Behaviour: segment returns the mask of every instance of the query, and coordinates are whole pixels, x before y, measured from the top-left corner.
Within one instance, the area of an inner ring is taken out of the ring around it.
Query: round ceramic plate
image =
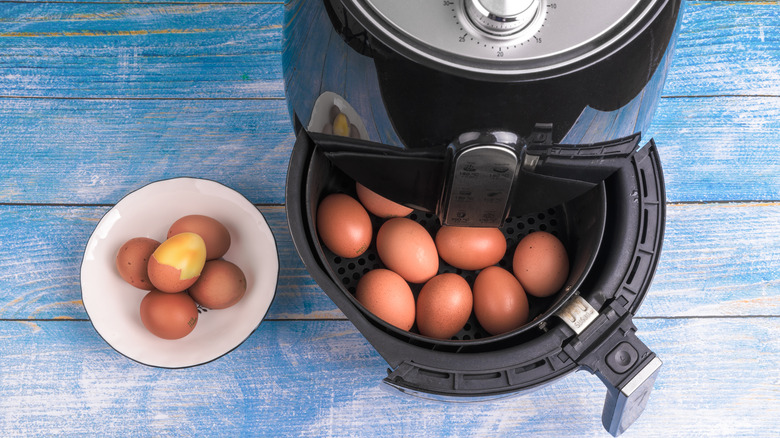
[[[102,338],[119,353],[146,365],[169,368],[179,368],[202,364],[226,354],[242,343],[258,326],[266,314],[274,297],[279,270],[279,261],[274,237],[264,218],[254,205],[236,191],[214,181],[191,178],[178,178],[151,183],[127,195],[102,218],[88,241],[81,266],[82,301],[93,325]],[[116,253],[127,240],[136,237],[147,237],[162,242],[170,225],[179,218],[191,214],[211,216],[225,225],[231,235],[231,247],[223,258],[239,266],[245,274],[248,286],[244,297],[236,304],[226,309],[214,310],[199,308],[198,324],[191,333],[179,340],[164,340],[145,330],[140,318],[140,302],[147,292],[129,285],[119,276],[115,264]]]

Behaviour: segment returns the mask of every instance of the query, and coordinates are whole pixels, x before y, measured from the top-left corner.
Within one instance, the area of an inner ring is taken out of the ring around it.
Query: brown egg
[[[467,281],[457,274],[445,273],[434,277],[424,285],[417,298],[417,326],[420,334],[437,339],[449,339],[463,329],[471,313],[473,302],[472,293]]]
[[[562,288],[569,275],[569,262],[567,252],[561,241],[552,234],[542,231],[537,231],[527,235],[518,243],[513,256],[513,273],[528,294],[538,297],[546,297],[556,293]]]
[[[202,215],[189,215],[181,218],[174,222],[169,229],[166,238],[185,232],[191,232],[199,235],[204,240],[206,247],[206,259],[209,260],[217,259],[225,255],[229,248],[231,243],[231,237],[226,227],[220,222],[208,216]]]
[[[404,217],[409,215],[413,210],[390,200],[376,193],[357,182],[356,187],[357,195],[360,201],[365,208],[374,215],[384,219],[394,217]]]
[[[423,283],[429,280],[438,272],[439,260],[434,241],[426,229],[418,223],[408,218],[393,218],[386,221],[380,228],[377,235],[377,251],[380,258],[386,267],[397,273],[407,281],[414,283]]]
[[[126,282],[135,287],[147,291],[153,288],[147,272],[148,261],[154,251],[161,243],[153,239],[142,237],[129,239],[119,250],[116,257],[116,266],[119,274]]]
[[[153,334],[164,339],[179,339],[192,332],[198,322],[198,313],[196,304],[186,292],[174,293],[166,293],[156,290],[151,290],[142,300],[140,306],[140,314],[143,325]]]
[[[438,253],[443,260],[454,267],[466,270],[478,270],[496,264],[503,258],[507,248],[506,240],[502,232],[497,228],[460,227],[454,226],[442,226],[438,231],[435,238]]]
[[[387,323],[403,330],[410,330],[415,320],[415,301],[414,296],[409,285],[401,276],[387,269],[375,269],[365,274],[358,282],[355,297],[369,311]]]
[[[184,232],[171,237],[158,246],[151,256],[147,267],[149,278],[154,287],[163,292],[174,293],[184,291],[197,281],[206,260],[206,248],[204,240],[198,235],[194,233]]]
[[[346,258],[355,258],[364,253],[371,243],[372,235],[372,226],[370,217],[361,204],[349,195],[339,193],[326,196],[320,203],[317,210],[317,230],[322,241],[328,249],[337,255]]]
[[[497,266],[491,266],[482,270],[477,276],[473,285],[474,313],[479,323],[489,334],[496,335],[505,333],[520,327],[527,322],[529,315],[529,304],[526,294],[518,280],[508,271]]]
[[[188,290],[191,297],[200,305],[210,309],[224,309],[236,304],[244,295],[247,289],[247,281],[243,272],[237,265],[225,260],[219,259],[206,261],[199,278]]]

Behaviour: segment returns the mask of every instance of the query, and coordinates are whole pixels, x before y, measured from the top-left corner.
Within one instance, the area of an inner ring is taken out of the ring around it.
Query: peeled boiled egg
[[[327,248],[337,255],[346,258],[354,258],[360,256],[368,249],[372,238],[372,226],[370,217],[364,207],[356,200],[347,194],[335,193],[327,196],[320,202],[317,211],[316,225],[319,236]]]
[[[377,252],[381,260],[387,268],[397,273],[407,281],[413,283],[424,283],[437,274],[439,266],[439,259],[435,244],[432,237],[422,225],[408,218],[393,218],[386,221],[379,229],[376,240]]]
[[[166,238],[185,232],[191,232],[199,235],[204,240],[206,247],[206,259],[209,260],[217,259],[225,255],[229,248],[231,243],[230,233],[222,223],[211,217],[203,215],[187,215],[175,221],[169,229]]]
[[[435,241],[438,252],[442,259],[454,267],[466,270],[479,270],[498,263],[503,257],[507,248],[506,240],[502,232],[497,228],[442,226],[436,234]]]
[[[343,113],[339,113],[333,120],[333,134],[339,136],[350,137],[350,130],[351,126],[347,116]]]
[[[477,276],[473,284],[474,313],[481,326],[489,333],[493,335],[498,335],[518,328],[527,322],[529,315],[529,304],[526,294],[519,281],[509,271],[497,266],[491,266],[482,270]]]
[[[384,219],[394,217],[404,217],[409,215],[413,210],[409,208],[388,199],[378,194],[359,183],[356,183],[356,190],[358,198],[362,204],[368,211],[377,216]]]
[[[537,231],[527,235],[518,243],[513,256],[513,273],[528,294],[538,297],[546,297],[554,294],[562,288],[569,276],[569,259],[565,248],[561,241],[551,233],[541,231]]]
[[[153,334],[164,339],[179,339],[190,333],[196,326],[198,319],[197,305],[186,292],[172,293],[165,293],[158,290],[152,290],[141,300],[140,315],[143,325]]]
[[[355,298],[369,311],[389,324],[407,331],[413,326],[415,319],[415,299],[410,287],[406,281],[399,275],[389,270],[380,268],[369,271],[357,283]]]
[[[471,313],[473,304],[472,292],[467,281],[459,275],[452,273],[444,273],[431,278],[422,288],[417,299],[417,324],[420,334],[437,339],[449,339],[463,329]]]
[[[116,257],[116,263],[117,271],[124,280],[131,285],[139,289],[146,290],[151,290],[153,287],[147,272],[148,261],[154,251],[161,244],[157,240],[143,237],[137,237],[129,240],[120,247]]]
[[[172,293],[184,291],[197,281],[206,260],[206,246],[204,240],[196,233],[186,232],[172,236],[159,245],[150,258],[147,266],[149,278],[153,286],[163,292]]]
[[[219,259],[206,261],[199,278],[188,290],[191,297],[199,304],[210,309],[224,309],[236,304],[244,295],[247,289],[247,282],[243,271],[236,265],[226,260]]]

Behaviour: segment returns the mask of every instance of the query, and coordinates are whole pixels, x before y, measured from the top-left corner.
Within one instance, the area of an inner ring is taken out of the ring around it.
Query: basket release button
[[[629,342],[622,342],[615,347],[606,357],[606,363],[615,373],[622,374],[632,368],[639,356],[637,351]]]

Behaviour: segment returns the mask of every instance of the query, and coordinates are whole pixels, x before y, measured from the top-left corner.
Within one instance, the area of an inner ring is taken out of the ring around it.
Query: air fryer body
[[[313,220],[316,204],[328,190],[354,191],[342,182],[350,180],[323,155],[316,140],[329,120],[327,114],[334,105],[351,118],[361,138],[405,151],[443,150],[465,132],[510,132],[529,143],[544,135],[546,145],[599,145],[640,136],[649,126],[660,96],[680,22],[680,0],[632,0],[647,6],[630,32],[617,32],[597,50],[598,39],[584,45],[565,62],[526,61],[510,63],[465,59],[411,39],[385,25],[369,3],[392,4],[389,0],[293,0],[285,4],[283,67],[288,103],[297,136],[288,171],[287,190],[288,221],[295,246],[312,277],[391,366],[385,384],[405,392],[448,397],[495,397],[531,390],[582,368],[599,376],[608,388],[602,423],[614,436],[623,432],[642,412],[661,362],[637,337],[632,320],[649,287],[660,255],[665,219],[665,194],[660,159],[652,141],[635,153],[620,169],[591,190],[560,207],[569,215],[567,222],[575,223],[593,215],[593,206],[604,205],[600,218],[603,235],[596,244],[583,281],[556,301],[556,307],[521,330],[503,336],[469,341],[436,341],[395,329],[367,312],[344,287],[348,279],[338,279],[331,259],[320,246]],[[548,10],[566,6],[549,0],[526,0]],[[471,0],[429,3],[455,10]],[[499,57],[509,48],[484,45]],[[593,244],[587,238],[572,244]],[[537,42],[529,33],[529,45]]]
[[[631,38],[589,58],[565,67],[541,72],[494,75],[457,69],[418,56],[372,34],[372,29],[353,15],[353,1],[317,0],[313,1],[292,1],[286,5],[286,21],[283,57],[284,76],[291,115],[305,128],[309,128],[315,103],[324,92],[331,92],[341,97],[353,107],[364,123],[369,140],[390,145],[411,148],[438,146],[445,147],[463,132],[502,129],[527,138],[538,124],[553,124],[553,143],[580,144],[607,141],[646,131],[657,105],[671,58],[670,54],[679,21],[680,0],[668,0],[653,10],[654,18]]]

